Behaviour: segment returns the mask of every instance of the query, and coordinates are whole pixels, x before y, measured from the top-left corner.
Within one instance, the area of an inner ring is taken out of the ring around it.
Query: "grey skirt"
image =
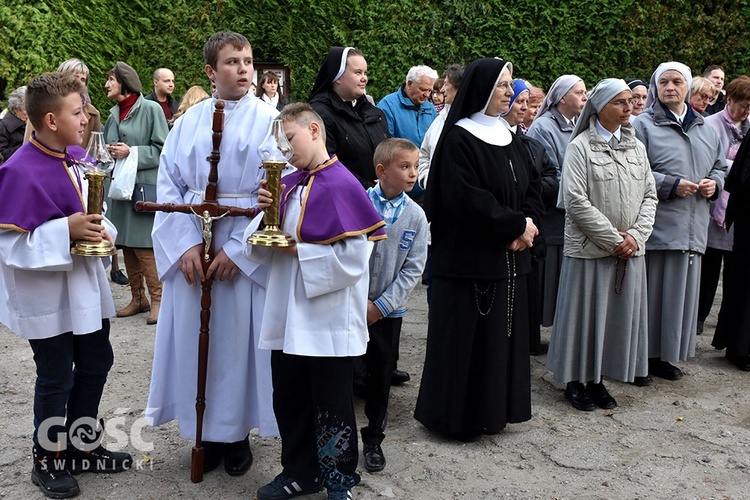
[[[668,362],[683,361],[695,355],[696,332],[702,255],[685,251],[646,251],[649,304],[649,357],[658,358]]]
[[[583,259],[563,257],[556,311],[549,350],[546,362],[556,381],[563,383],[574,381],[593,381],[599,383],[604,376],[629,383],[637,376],[645,376],[648,372],[648,308],[645,257],[637,256],[626,261],[611,257],[596,259]]]

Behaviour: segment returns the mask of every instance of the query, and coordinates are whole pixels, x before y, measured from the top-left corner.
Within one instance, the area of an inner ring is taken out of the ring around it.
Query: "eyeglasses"
[[[698,95],[702,101],[708,102],[714,97],[704,93],[699,93]]]
[[[504,81],[500,82],[497,84],[497,88],[499,88],[504,91],[513,90],[514,85],[515,81],[513,80],[509,80],[511,81]]]
[[[631,98],[627,99],[620,99],[612,101],[608,103],[622,108],[624,108],[632,106],[637,103],[637,98]]]

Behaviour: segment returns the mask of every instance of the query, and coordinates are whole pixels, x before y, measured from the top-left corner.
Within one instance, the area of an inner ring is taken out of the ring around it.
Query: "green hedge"
[[[103,88],[106,74],[117,60],[124,60],[138,71],[146,91],[151,90],[151,72],[160,65],[174,69],[178,96],[194,83],[209,87],[203,68],[201,49],[207,37],[216,30],[229,29],[245,33],[253,44],[255,60],[281,62],[291,67],[291,88],[294,100],[305,100],[321,60],[331,45],[353,45],[364,51],[369,65],[369,93],[377,99],[399,87],[410,65],[427,64],[440,71],[453,62],[465,63],[478,57],[499,56],[514,62],[515,74],[547,87],[561,73],[577,73],[590,86],[603,77],[648,77],[659,62],[679,59],[698,72],[708,64],[721,63],[727,67],[729,78],[750,71],[750,37],[746,36],[750,11],[749,0],[696,2],[676,0],[649,2],[598,0],[550,2],[535,0],[497,1],[363,0],[359,2],[291,0],[245,2],[237,0],[132,0],[118,4],[109,0],[49,0],[45,1],[5,0],[0,7],[0,77],[8,82],[8,91],[25,83],[34,75],[55,69],[60,62],[73,56],[83,59],[91,70],[90,89],[95,105],[103,111],[110,107]]]

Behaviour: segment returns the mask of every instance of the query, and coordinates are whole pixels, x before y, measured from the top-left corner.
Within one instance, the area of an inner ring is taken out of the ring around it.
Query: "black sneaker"
[[[31,474],[31,479],[33,484],[38,486],[45,495],[50,498],[68,498],[78,495],[80,489],[76,479],[72,477],[70,472],[66,467],[66,460],[65,453],[51,453],[41,450],[38,446],[34,446],[32,452],[34,463]]]
[[[75,475],[85,472],[100,473],[115,473],[129,470],[133,464],[133,460],[130,454],[123,452],[110,451],[99,445],[96,449],[89,451],[82,451],[76,448],[69,448],[68,453],[69,469],[72,474]]]
[[[274,478],[272,482],[260,488],[257,492],[257,500],[282,500],[301,495],[308,495],[322,491],[323,487],[315,481],[305,480],[297,480],[286,475],[282,472]]]
[[[327,500],[353,500],[353,498],[351,490],[340,491],[328,490],[327,495]]]

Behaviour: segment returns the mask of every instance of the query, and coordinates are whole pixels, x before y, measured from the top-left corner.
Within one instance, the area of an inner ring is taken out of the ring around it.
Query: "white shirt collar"
[[[496,117],[486,115],[480,112],[471,115],[471,116],[460,120],[455,124],[466,130],[474,136],[482,141],[495,146],[507,146],[512,140],[512,136],[510,130]]]

